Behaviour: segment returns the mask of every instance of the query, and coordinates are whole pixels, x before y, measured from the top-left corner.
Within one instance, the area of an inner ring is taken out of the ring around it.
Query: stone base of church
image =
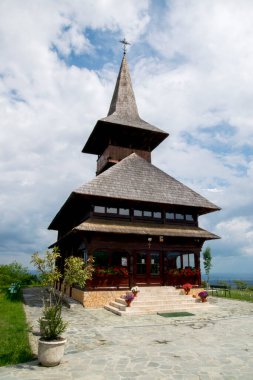
[[[65,295],[81,303],[84,307],[89,308],[100,308],[109,303],[115,300],[115,298],[119,297],[123,294],[125,294],[126,290],[108,290],[110,289],[104,290],[85,290],[85,291],[80,289],[74,288],[70,289],[69,287],[65,287],[65,289],[59,289],[59,286],[57,286],[57,289],[62,291]]]
[[[98,308],[103,307],[107,304],[124,294],[128,288],[121,289],[115,290],[117,289],[111,289],[107,288],[106,290],[84,290],[73,287],[71,290],[69,286],[62,287],[64,286],[59,283],[56,284],[56,289],[62,292],[68,297],[70,297],[75,300],[81,303],[84,307],[89,308]]]

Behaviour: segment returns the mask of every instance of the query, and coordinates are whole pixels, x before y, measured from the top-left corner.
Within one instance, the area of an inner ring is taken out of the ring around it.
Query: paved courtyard
[[[187,317],[166,318],[156,315],[128,317],[119,317],[103,309],[84,309],[80,304],[70,309],[64,308],[64,318],[70,323],[65,335],[68,341],[62,363],[58,366],[53,368],[46,368],[39,366],[37,360],[28,363],[0,368],[0,379],[7,380],[38,380],[42,379],[53,380],[73,379],[98,380],[102,379],[115,380],[125,380],[129,379],[148,380],[169,379],[202,380],[231,379],[253,380],[253,304],[244,302],[209,297],[209,302],[215,306],[209,309],[194,311],[195,316]],[[38,329],[37,321],[41,314],[41,303],[38,289],[27,289],[24,293],[26,315],[31,327],[32,346],[35,354],[37,349]]]

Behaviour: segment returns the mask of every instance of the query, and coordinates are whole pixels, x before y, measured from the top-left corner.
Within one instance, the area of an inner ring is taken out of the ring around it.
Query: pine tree
[[[212,258],[211,251],[210,247],[207,247],[203,252],[203,261],[205,272],[207,276],[207,289],[209,286],[209,277],[210,271],[212,267]]]

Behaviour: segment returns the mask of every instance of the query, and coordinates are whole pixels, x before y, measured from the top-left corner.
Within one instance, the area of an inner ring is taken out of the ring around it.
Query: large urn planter
[[[51,367],[59,365],[64,354],[64,350],[66,341],[66,339],[62,338],[58,338],[57,340],[49,341],[42,338],[39,339],[38,352],[38,360],[39,362],[42,366]]]

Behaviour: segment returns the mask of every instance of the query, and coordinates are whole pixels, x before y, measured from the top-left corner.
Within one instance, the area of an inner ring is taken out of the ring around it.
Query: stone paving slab
[[[222,379],[231,380],[253,380],[253,303],[209,297],[209,302],[217,306],[209,309],[194,311],[195,315],[190,317],[165,318],[157,315],[136,316],[129,318],[119,317],[103,309],[84,309],[80,304],[70,309],[64,307],[63,314],[64,318],[69,322],[69,328],[65,335],[68,340],[63,361],[59,366],[52,368],[46,368],[39,366],[37,360],[33,362],[0,368],[0,379],[7,380],[39,380],[45,377],[48,380],[78,379],[95,380],[105,379],[112,380],[126,380],[130,379],[143,380],[169,379],[200,380],[218,380]],[[38,289],[30,289],[24,292],[26,316],[31,326],[31,335],[35,355],[37,350],[38,328],[37,321],[41,314],[41,303]]]

